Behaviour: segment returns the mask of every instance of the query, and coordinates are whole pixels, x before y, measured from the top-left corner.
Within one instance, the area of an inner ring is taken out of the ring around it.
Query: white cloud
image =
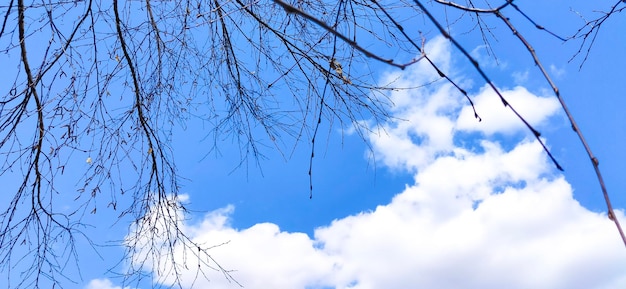
[[[510,109],[504,107],[503,103],[495,93],[486,84],[475,98],[475,105],[482,119],[481,123],[474,121],[474,114],[471,107],[464,107],[457,121],[457,129],[467,131],[478,131],[490,135],[496,133],[503,133],[507,134],[519,132],[521,130],[527,130],[524,125],[514,114]],[[560,108],[557,98],[551,97],[542,97],[534,95],[523,87],[518,86],[510,90],[502,90],[502,93],[506,100],[532,125],[538,125],[544,122]]]
[[[130,289],[130,287],[125,287],[123,288],[119,286],[114,286],[112,282],[108,279],[94,279],[89,282],[85,288],[86,289]]]
[[[442,84],[414,91],[398,91],[391,94],[398,120],[385,125],[385,133],[370,136],[377,155],[388,166],[415,171],[415,181],[388,204],[378,206],[375,210],[341,218],[322,228],[316,228],[314,239],[302,233],[283,232],[276,224],[263,223],[244,229],[234,229],[229,225],[230,207],[206,215],[203,221],[195,224],[181,223],[182,228],[197,242],[207,244],[230,243],[211,249],[212,256],[228,269],[236,269],[231,275],[247,288],[357,288],[361,289],[382,288],[626,288],[626,252],[613,225],[603,213],[591,212],[574,200],[571,187],[562,176],[555,174],[540,145],[535,140],[525,140],[508,150],[488,136],[524,129],[511,120],[497,98],[484,89],[475,98],[484,120],[480,123],[466,117],[469,109],[448,84]],[[519,87],[506,92],[509,99],[534,124],[544,123],[557,109],[553,100],[536,96]],[[196,278],[196,264],[189,258],[189,271],[183,272],[182,279],[185,287],[195,282],[196,288],[238,288],[218,273],[208,275],[210,281]],[[387,75],[401,83],[423,83],[433,77],[418,65],[403,74]],[[481,132],[484,139],[471,149],[454,143],[454,137],[459,131]],[[448,64],[450,57],[444,41],[433,40],[428,51],[441,52],[434,59]],[[623,212],[618,211],[618,218],[626,223]]]
[[[522,72],[513,72],[511,76],[512,76],[513,82],[518,85],[522,85],[528,81],[529,77],[529,70],[526,70]]]
[[[498,68],[502,70],[508,66],[506,62],[503,62],[496,56],[488,45],[480,45],[473,49],[470,53],[473,58],[479,63],[481,64],[481,67],[494,68]]]
[[[551,75],[558,79],[563,78],[566,74],[566,70],[563,68],[559,68],[553,64],[552,64],[549,66]]]

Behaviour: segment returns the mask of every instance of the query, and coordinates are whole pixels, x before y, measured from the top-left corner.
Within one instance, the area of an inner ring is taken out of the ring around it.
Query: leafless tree
[[[417,26],[428,26],[450,40],[474,65],[475,69],[543,145],[538,133],[501,94],[481,67],[448,30],[454,25],[441,19],[452,15],[476,24],[465,32],[475,34],[489,45],[490,29],[484,19],[498,19],[500,26],[510,30],[530,52],[529,60],[537,64],[558,97],[595,166],[611,217],[626,242],[613,212],[596,160],[556,88],[528,41],[506,15],[521,14],[538,29],[557,35],[537,23],[512,1],[482,1],[482,7],[473,1],[372,1],[352,0],[330,1],[248,1],[244,0],[122,1],[75,0],[71,1],[39,1],[11,0],[1,6],[0,48],[3,71],[0,106],[0,173],[5,193],[13,196],[0,215],[0,262],[12,288],[47,288],[77,277],[65,274],[68,267],[78,268],[77,242],[87,242],[85,216],[114,210],[116,220],[129,220],[132,234],[124,241],[128,259],[133,260],[126,278],[141,278],[142,266],[155,266],[174,255],[174,244],[184,244],[203,265],[199,270],[216,269],[233,278],[211,258],[209,248],[191,241],[178,225],[186,209],[176,200],[179,179],[170,146],[172,130],[190,121],[206,121],[215,144],[228,137],[238,142],[243,162],[258,159],[266,146],[288,153],[296,143],[309,143],[311,151],[309,173],[312,192],[315,143],[322,122],[364,132],[363,118],[381,122],[389,117],[385,90],[411,88],[376,84],[376,74],[369,69],[383,65],[403,69],[419,61],[428,61],[444,80],[453,84],[474,106],[464,89],[432,61],[423,47],[425,37]],[[561,41],[579,41],[585,59],[603,23],[625,9],[623,1],[616,1],[601,17],[587,22]],[[177,277],[186,264],[174,264],[169,271]],[[386,56],[390,47],[396,57]],[[546,148],[557,168],[561,167]],[[415,19],[418,25],[406,26]]]

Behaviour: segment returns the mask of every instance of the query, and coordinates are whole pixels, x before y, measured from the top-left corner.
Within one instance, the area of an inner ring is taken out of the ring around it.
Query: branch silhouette
[[[576,122],[572,114],[569,110],[564,99],[561,95],[559,89],[551,78],[536,54],[535,49],[530,44],[514,26],[507,17],[505,17],[499,10],[496,14],[510,29],[513,33],[523,44],[531,55],[534,62],[541,72],[552,89],[555,96],[558,100],[570,123],[572,128],[577,135],[587,154],[592,164],[604,198],[607,209],[609,219],[613,221],[624,244],[626,247],[626,238],[618,219],[615,214],[611,203],[610,198],[599,167],[599,161],[594,155],[583,134]]]
[[[495,8],[484,9],[464,6],[453,2],[436,0],[437,3],[463,11],[488,15],[493,15],[502,20],[505,24],[522,43],[529,52],[533,60],[552,89],[560,104],[592,163],[604,197],[609,217],[615,224],[622,240],[626,247],[626,238],[619,222],[615,215],[599,166],[599,161],[594,155],[567,106],[558,89],[541,63],[532,47],[510,21],[501,11],[508,7],[512,7],[539,30],[545,31],[556,38],[563,41],[567,40],[541,25],[540,25],[525,13],[511,0],[509,0]],[[452,36],[419,0],[413,0],[415,4],[436,27],[443,36],[448,39],[470,62],[483,79],[498,96],[505,107],[508,107],[533,135],[540,144],[545,152],[558,170],[563,171],[562,167],[547,147],[541,138],[541,134],[510,104],[480,66],[478,61]],[[349,39],[337,30],[311,15],[281,0],[273,0],[288,13],[295,14],[313,22],[331,33],[346,43],[369,57],[398,68],[403,69],[414,62],[403,64],[398,64],[377,55],[373,52],[364,49],[354,41]],[[409,44],[421,52],[421,56],[414,61],[425,59],[437,72],[443,78],[449,82],[466,97],[474,111],[475,117],[480,120],[473,103],[466,91],[457,85],[452,79],[442,72],[417,43],[407,34],[405,30],[387,11],[378,1],[372,1],[376,6],[398,30]],[[624,8],[617,8],[623,1],[619,0],[605,16],[588,23],[576,33],[575,37],[584,37],[583,46],[588,36],[593,34],[592,43],[599,30],[601,24],[613,14],[621,12]],[[586,33],[581,32],[586,28],[590,29]],[[311,153],[311,160],[315,154]],[[308,176],[312,174],[310,168]],[[589,46],[587,54],[591,48]]]
[[[482,121],[461,79],[433,61],[433,53],[425,50],[425,30],[405,26],[416,18],[450,41],[485,82],[536,138],[557,169],[563,170],[534,127],[507,101],[480,63],[461,42],[448,18],[438,16],[436,7],[472,18],[473,27],[492,53],[488,38],[495,35],[485,20],[493,18],[499,27],[505,25],[524,46],[554,92],[593,165],[604,196],[609,218],[614,222],[626,246],[626,240],[612,205],[596,158],[559,91],[530,44],[506,15],[519,15],[537,29],[561,41],[581,41],[580,48],[570,61],[582,54],[584,64],[603,25],[626,9],[624,0],[612,0],[606,11],[581,26],[571,37],[563,37],[545,27],[512,0],[487,1],[479,8],[471,1],[401,1],[392,5],[383,1],[242,1],[199,0],[179,1],[36,1],[12,0],[0,5],[0,54],[9,74],[0,87],[0,173],[10,199],[0,213],[0,266],[11,288],[62,287],[61,283],[74,281],[68,272],[80,271],[76,242],[86,242],[97,254],[98,248],[85,232],[93,228],[85,220],[89,215],[112,214],[114,224],[128,224],[126,239],[114,242],[126,251],[117,268],[126,285],[145,277],[146,266],[163,268],[169,275],[152,276],[156,282],[171,280],[181,288],[181,276],[187,261],[221,273],[236,285],[228,269],[222,268],[210,254],[211,246],[196,243],[180,226],[188,211],[178,195],[182,177],[176,168],[172,140],[175,131],[191,118],[209,127],[200,141],[209,140],[205,154],[221,154],[217,143],[231,141],[240,157],[227,172],[252,164],[258,167],[266,149],[275,149],[284,160],[292,157],[301,142],[311,151],[308,157],[309,198],[313,193],[315,161],[325,129],[330,132],[337,127],[354,129],[363,138],[373,130],[363,120],[382,123],[391,119],[389,91],[415,89],[443,80],[465,97],[477,120]],[[407,88],[392,82],[378,85],[377,65],[405,69],[419,62],[429,65],[439,76]],[[174,257],[176,246],[189,253],[181,260]],[[382,53],[381,45],[397,49],[394,54]]]

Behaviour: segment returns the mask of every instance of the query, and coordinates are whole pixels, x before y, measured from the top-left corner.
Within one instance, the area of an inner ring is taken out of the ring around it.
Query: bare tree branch
[[[566,115],[570,123],[572,128],[577,135],[585,150],[593,166],[603,194],[607,209],[609,219],[614,222],[625,246],[626,246],[626,238],[619,222],[615,215],[610,199],[607,188],[606,188],[599,166],[599,161],[594,155],[585,138],[577,124],[572,114],[569,110],[558,88],[540,61],[534,49],[526,39],[517,30],[507,17],[506,18],[499,10],[496,14],[510,29],[513,33],[523,44],[531,55],[536,65],[540,70],[542,74],[551,87]]]
[[[626,245],[626,240],[614,212],[596,159],[559,92],[532,47],[504,14],[511,9],[535,26],[561,40],[582,42],[574,58],[584,50],[586,60],[602,25],[626,8],[620,0],[595,20],[588,21],[572,36],[566,39],[540,25],[513,1],[485,1],[481,8],[470,1],[401,1],[397,2],[344,0],[334,2],[316,1],[200,0],[170,1],[8,1],[0,6],[0,56],[9,73],[0,98],[0,176],[11,196],[6,208],[0,212],[0,267],[12,288],[56,288],[81,277],[77,245],[86,244],[97,252],[97,246],[86,232],[91,228],[86,216],[105,213],[114,214],[113,224],[129,224],[127,237],[115,244],[127,250],[117,269],[129,284],[146,277],[181,288],[181,273],[187,264],[200,264],[196,276],[205,276],[206,270],[215,270],[237,285],[228,268],[222,268],[210,254],[214,244],[198,244],[180,225],[188,214],[179,194],[181,177],[176,168],[171,143],[174,133],[193,119],[208,125],[205,138],[210,143],[205,154],[219,153],[219,142],[231,140],[241,155],[233,170],[251,163],[259,167],[266,151],[274,148],[287,160],[302,142],[310,149],[308,169],[310,198],[313,193],[315,156],[324,130],[336,127],[351,129],[363,137],[372,129],[361,121],[380,123],[391,119],[388,90],[419,88],[432,82],[405,87],[377,83],[379,67],[386,66],[403,69],[423,60],[465,97],[480,122],[473,101],[454,74],[437,65],[423,48],[430,23],[464,55],[504,104],[526,125],[558,169],[562,169],[545,145],[539,134],[507,101],[477,61],[450,31],[460,19],[470,24],[464,32],[482,38],[491,53],[492,28],[485,20],[493,18],[511,30],[530,54],[558,98],[594,166],[611,217]],[[447,13],[440,19],[429,7],[441,7]],[[145,269],[158,268],[154,276],[145,276]],[[450,11],[459,12],[459,18],[448,21]],[[178,247],[186,252],[182,259],[174,253]]]
[[[608,12],[599,12],[603,15],[599,17],[590,21],[586,20],[580,15],[586,23],[581,27],[571,36],[567,39],[583,39],[578,50],[570,59],[570,62],[577,57],[585,49],[585,53],[583,59],[578,69],[582,69],[582,67],[588,58],[592,48],[596,40],[601,27],[609,18],[615,14],[623,12],[626,8],[624,4],[622,8],[617,8],[625,2],[623,0],[619,0],[613,4]]]

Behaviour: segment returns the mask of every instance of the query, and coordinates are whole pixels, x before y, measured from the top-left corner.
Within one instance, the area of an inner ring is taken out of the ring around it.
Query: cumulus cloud
[[[125,287],[123,288],[119,286],[114,286],[112,282],[108,279],[94,279],[89,282],[85,288],[86,289],[130,289],[130,287]]]
[[[479,112],[483,122],[479,122],[473,121],[475,115],[470,107],[464,107],[462,110],[457,122],[457,129],[465,131],[477,131],[489,135],[496,133],[500,133],[509,134],[518,132],[526,129],[522,122],[518,119],[510,109],[504,107],[503,103],[491,88],[485,85],[475,97],[475,104],[476,108]],[[537,96],[531,93],[524,87],[519,86],[512,89],[501,91],[509,104],[513,106],[531,125],[539,125],[545,123],[549,117],[559,110],[560,106],[557,99],[553,97],[543,97]]]
[[[573,199],[571,187],[563,177],[555,173],[540,145],[530,138],[511,146],[505,146],[490,136],[497,133],[519,132],[523,129],[488,90],[482,88],[475,97],[477,106],[483,115],[483,123],[470,118],[462,97],[447,84],[439,83],[417,90],[391,92],[396,120],[386,124],[381,132],[370,136],[376,155],[389,167],[415,172],[415,182],[396,195],[389,204],[383,204],[371,211],[339,218],[326,226],[316,229],[313,237],[297,232],[283,232],[277,224],[261,223],[241,230],[228,225],[233,206],[207,214],[202,221],[194,223],[181,222],[181,228],[197,242],[207,244],[230,243],[211,249],[211,254],[224,268],[237,270],[230,274],[246,288],[356,288],[586,288],[626,288],[626,253],[614,227],[605,214],[589,211]],[[534,95],[522,87],[506,90],[506,95],[533,124],[542,125],[557,111],[554,100]],[[208,274],[209,280],[196,277],[196,261],[187,259],[189,271],[182,272],[183,285],[189,287],[193,284],[198,288],[238,288],[218,273]],[[386,77],[400,83],[425,83],[437,78],[427,68],[417,65],[407,71]],[[434,60],[450,66],[450,53],[444,40],[438,39],[430,43],[428,51],[438,52]],[[476,133],[474,145],[467,147],[454,138],[469,132]],[[623,212],[618,210],[617,217],[626,222]],[[160,278],[165,284],[173,279]]]

